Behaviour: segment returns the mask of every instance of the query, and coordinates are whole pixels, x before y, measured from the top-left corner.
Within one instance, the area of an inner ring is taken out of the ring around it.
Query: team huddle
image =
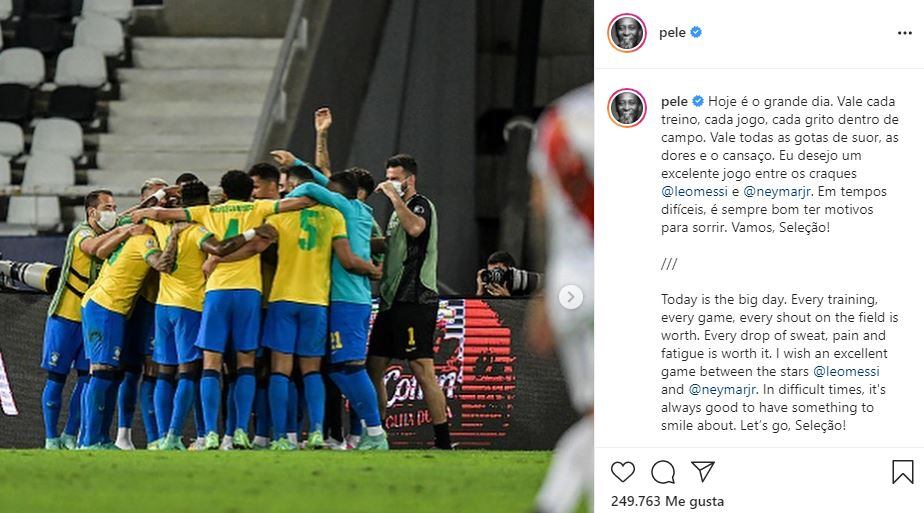
[[[150,450],[346,448],[383,451],[389,447],[382,421],[386,404],[384,373],[392,358],[406,359],[418,380],[433,421],[436,448],[451,449],[444,394],[434,375],[432,345],[438,299],[436,284],[437,222],[434,205],[416,191],[417,162],[404,153],[386,159],[386,180],[377,185],[370,172],[356,167],[331,174],[326,142],[330,111],[319,109],[315,122],[318,133],[317,166],[307,164],[285,151],[272,152],[279,168],[269,163],[256,164],[249,172],[229,171],[221,177],[221,198],[189,172],[179,176],[174,185],[153,177],[142,184],[140,205],[118,216],[112,193],[100,189],[84,198],[87,221],[74,228],[67,241],[60,282],[49,309],[41,365],[48,373],[43,398],[46,449],[134,449],[130,431],[138,402]],[[351,419],[350,434],[340,445],[325,436],[325,404],[333,390],[348,400]],[[381,233],[365,200],[377,191],[387,196],[394,208],[386,233]],[[72,368],[78,374],[63,433],[58,433],[63,388]],[[379,312],[369,340],[373,280],[381,280]],[[192,412],[197,436],[187,448],[182,430]],[[307,440],[298,440],[304,418],[307,422]],[[118,428],[115,441],[109,434],[117,412]],[[218,420],[224,409],[223,439]],[[255,438],[249,435],[253,416]]]

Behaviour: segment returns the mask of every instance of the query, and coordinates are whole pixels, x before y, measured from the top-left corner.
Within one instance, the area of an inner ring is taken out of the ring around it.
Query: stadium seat
[[[0,83],[0,121],[4,121],[22,124],[26,122],[31,116],[32,102],[32,91],[29,86],[18,84],[6,84]]]
[[[81,20],[77,25],[74,38],[74,46],[84,46],[99,49],[106,57],[119,57],[125,50],[124,31],[120,23],[114,19],[98,16],[88,16]]]
[[[62,19],[71,17],[71,0],[26,0],[24,7],[25,13],[30,16],[38,16],[47,18]]]
[[[29,17],[20,21],[16,29],[16,33],[14,41],[16,45],[30,48],[35,48],[45,55],[54,55],[60,52],[65,46],[65,40],[63,34],[64,26],[55,19],[36,17]]]
[[[96,89],[77,86],[64,86],[56,89],[51,95],[48,111],[49,117],[61,117],[74,120],[80,122],[89,122],[96,118],[97,109],[96,102]]]
[[[32,139],[31,154],[48,153],[60,154],[76,160],[83,154],[83,131],[78,123],[69,119],[54,118],[41,120],[36,124]]]
[[[73,47],[65,50],[58,57],[54,81],[57,86],[79,86],[93,88],[103,87],[108,81],[105,58],[100,50],[90,47]]]
[[[30,156],[26,164],[22,186],[48,185],[75,185],[75,174],[74,165],[70,158],[61,154],[42,152],[44,153],[35,153]]]
[[[8,224],[30,225],[45,229],[54,227],[61,222],[60,205],[57,196],[20,196],[10,198],[7,220]]]
[[[11,185],[11,173],[9,161],[4,157],[0,155],[0,186]]]
[[[0,21],[4,21],[10,19],[13,13],[13,9],[12,0],[0,0]]]
[[[24,138],[22,128],[14,123],[4,122],[0,122],[0,158],[9,159],[17,156],[23,153],[24,147]]]
[[[83,16],[92,15],[99,15],[120,21],[127,21],[131,17],[133,5],[133,0],[84,0],[82,12]]]
[[[9,48],[0,52],[0,84],[21,84],[34,89],[45,81],[45,62],[41,52],[32,48]]]

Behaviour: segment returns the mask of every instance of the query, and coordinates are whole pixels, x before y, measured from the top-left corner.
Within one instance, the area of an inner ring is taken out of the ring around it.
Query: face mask
[[[98,218],[97,223],[104,231],[109,231],[115,227],[117,220],[117,214],[113,211],[101,211]]]
[[[399,196],[402,196],[404,191],[404,185],[402,181],[398,180],[390,180],[389,182],[395,190]]]

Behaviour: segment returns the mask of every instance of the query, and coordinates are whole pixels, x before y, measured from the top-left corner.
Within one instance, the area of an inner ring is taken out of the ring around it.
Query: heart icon
[[[623,483],[627,480],[633,475],[635,471],[635,465],[631,462],[620,462],[616,461],[611,466],[611,473],[618,479]]]

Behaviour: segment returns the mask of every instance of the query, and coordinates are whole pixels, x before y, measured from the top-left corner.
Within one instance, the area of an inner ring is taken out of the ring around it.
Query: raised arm
[[[331,175],[331,168],[330,157],[328,149],[328,137],[329,129],[332,123],[332,116],[329,108],[321,107],[315,113],[315,126],[316,130],[315,153],[315,161],[317,165],[321,170],[326,178]]]

